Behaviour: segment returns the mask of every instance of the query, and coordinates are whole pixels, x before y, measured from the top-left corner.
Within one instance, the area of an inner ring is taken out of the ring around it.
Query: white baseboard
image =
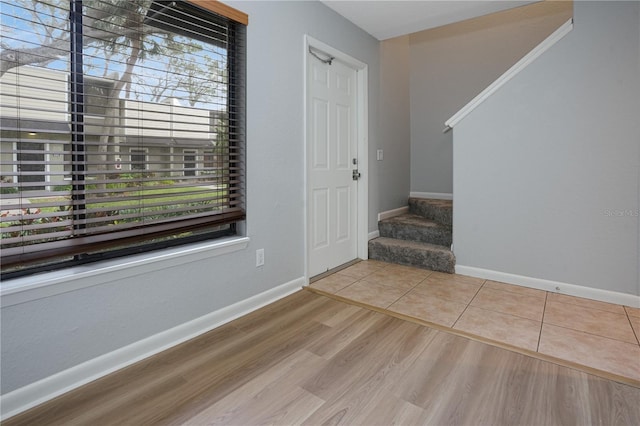
[[[407,213],[409,209],[408,206],[398,208],[378,213],[378,221],[401,215]]]
[[[376,231],[370,232],[368,235],[368,240],[371,240],[379,237],[380,235],[379,231],[377,229]]]
[[[301,277],[186,323],[175,327],[83,363],[8,393],[0,397],[1,407],[0,420],[4,420],[28,409],[92,381],[200,335],[266,305],[291,294],[302,288],[305,283],[305,278]]]
[[[518,275],[474,267],[459,265],[455,265],[455,272],[459,274],[511,284],[563,294],[611,303],[633,307],[640,308],[640,296],[600,289],[560,282]]]
[[[453,200],[453,194],[451,193],[444,193],[422,192],[410,192],[410,197],[413,198],[439,199],[444,200]]]

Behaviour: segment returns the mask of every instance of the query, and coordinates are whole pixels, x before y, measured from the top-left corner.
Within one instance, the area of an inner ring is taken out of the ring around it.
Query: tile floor
[[[311,288],[395,313],[401,314],[484,338],[562,359],[634,380],[640,382],[640,309],[554,293],[461,275],[453,275],[376,261],[362,261],[312,283]]]

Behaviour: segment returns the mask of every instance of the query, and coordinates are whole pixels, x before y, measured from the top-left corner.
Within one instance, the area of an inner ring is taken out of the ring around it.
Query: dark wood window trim
[[[228,18],[246,26],[249,24],[249,18],[247,14],[243,12],[225,4],[217,0],[188,0],[189,2],[202,8],[218,14]]]

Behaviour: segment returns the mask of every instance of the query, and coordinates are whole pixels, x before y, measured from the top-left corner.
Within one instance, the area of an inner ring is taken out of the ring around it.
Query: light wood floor
[[[188,342],[69,393],[6,421],[2,425],[61,425],[224,424],[241,425],[264,424],[344,424],[380,425],[403,424],[464,425],[556,425],[640,425],[640,389],[593,376],[588,374],[341,302],[307,291],[300,292]]]

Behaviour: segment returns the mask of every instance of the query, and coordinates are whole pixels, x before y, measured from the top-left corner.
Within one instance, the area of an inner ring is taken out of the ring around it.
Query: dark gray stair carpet
[[[414,241],[410,241],[383,237],[379,237],[369,241],[368,251],[370,259],[423,268],[435,271],[450,273],[454,273],[455,269],[455,257],[452,251],[442,246]]]
[[[451,228],[447,226],[425,218],[419,215],[409,213],[382,220],[378,224],[380,236],[390,238],[415,241],[429,243],[444,246],[448,248],[451,246],[452,240]]]
[[[409,213],[421,216],[425,218],[439,223],[452,228],[452,201],[450,200],[424,199],[420,198],[409,198]]]

